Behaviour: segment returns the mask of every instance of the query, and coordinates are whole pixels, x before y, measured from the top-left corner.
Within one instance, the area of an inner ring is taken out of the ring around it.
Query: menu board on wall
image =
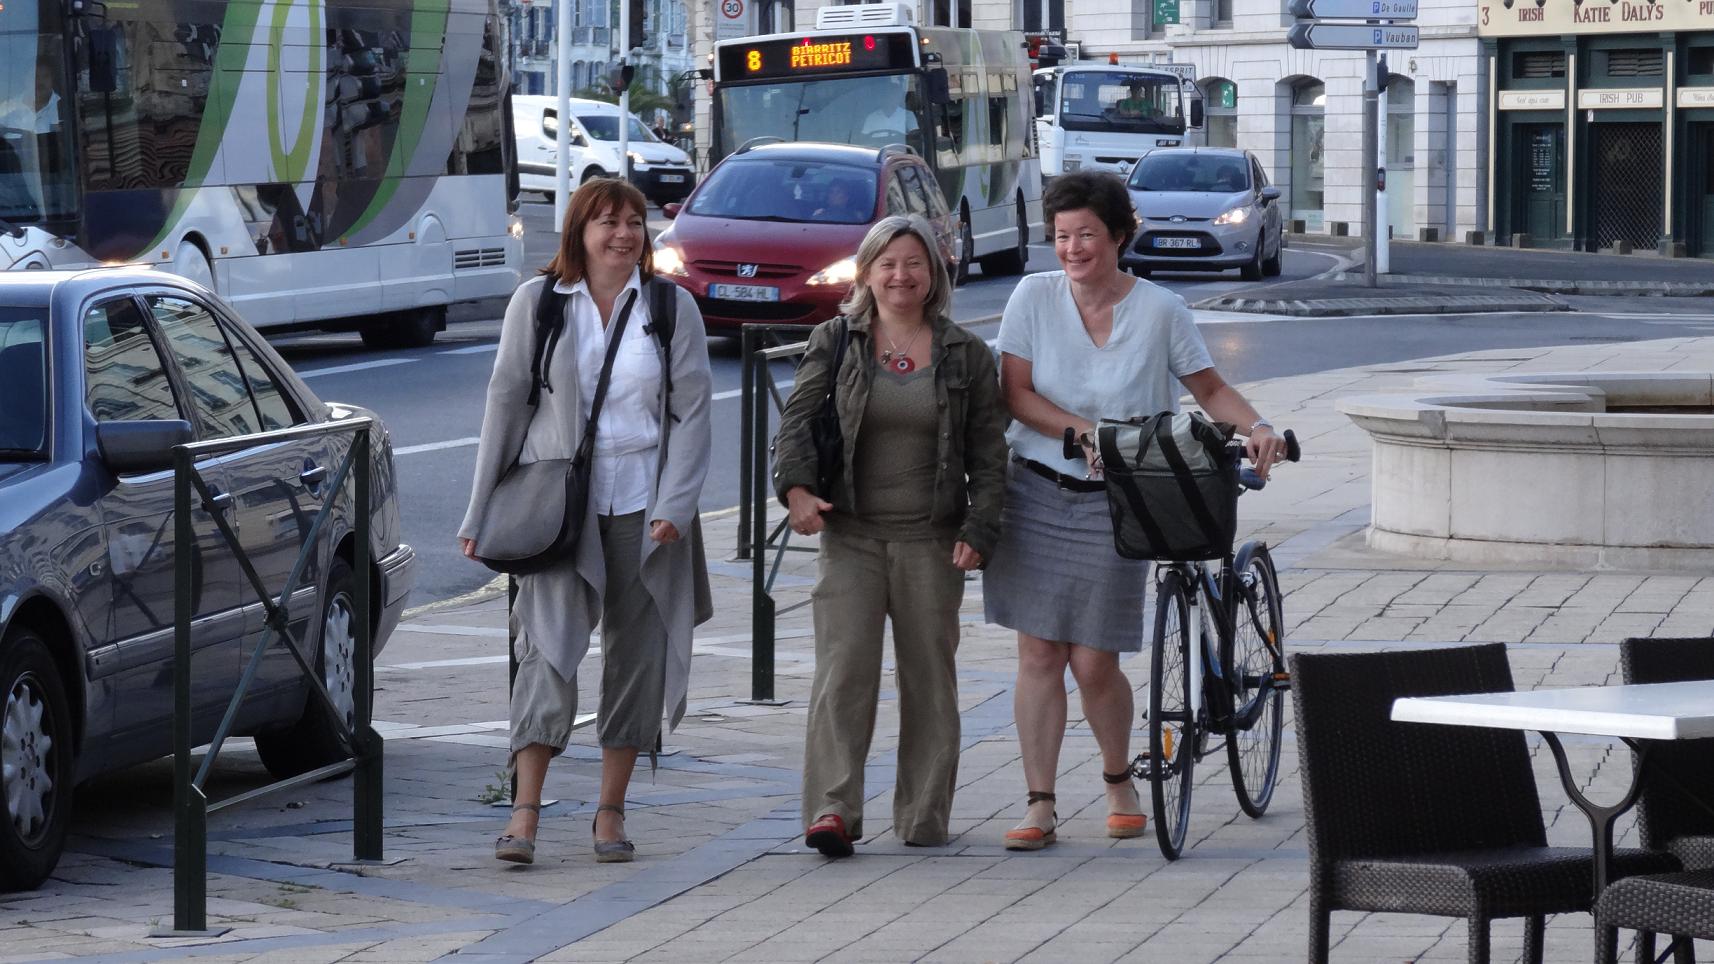
[[[1529,143],[1529,191],[1540,193],[1554,193],[1557,185],[1556,177],[1559,164],[1558,140],[1559,130],[1544,126],[1533,131]]]
[[[1714,0],[1477,0],[1477,24],[1479,34],[1487,37],[1548,36],[1583,34],[1714,30]]]

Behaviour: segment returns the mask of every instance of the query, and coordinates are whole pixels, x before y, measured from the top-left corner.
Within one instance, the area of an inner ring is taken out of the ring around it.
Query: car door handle
[[[299,477],[302,484],[306,486],[314,486],[322,484],[328,475],[325,467],[312,465],[301,473]]]
[[[233,499],[231,493],[215,493],[210,499],[206,500],[203,507],[206,512],[213,514],[224,512],[232,507]]]

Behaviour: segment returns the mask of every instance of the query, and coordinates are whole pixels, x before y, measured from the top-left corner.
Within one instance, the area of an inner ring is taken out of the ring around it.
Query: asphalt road
[[[392,433],[402,494],[404,538],[418,549],[419,573],[414,605],[452,597],[487,584],[492,574],[458,556],[453,538],[465,511],[485,396],[499,331],[498,310],[462,312],[489,317],[452,324],[429,349],[372,352],[353,334],[298,334],[270,339],[322,398],[362,404],[380,413]],[[1642,303],[1588,299],[1586,307],[1603,313],[1316,319],[1252,321],[1235,317],[1204,320],[1202,328],[1218,367],[1228,380],[1240,382],[1470,350],[1594,341],[1619,341],[1714,331],[1714,315],[1679,312],[1707,309],[1654,298]],[[702,501],[704,509],[720,509],[738,502],[738,475],[740,359],[736,339],[713,338],[709,346],[714,378],[715,456]],[[990,339],[1016,278],[984,278],[978,274],[954,296],[954,317]],[[1194,301],[1243,286],[1235,275],[1155,275],[1154,280]],[[525,204],[527,264],[544,264],[553,251],[550,206]],[[1337,251],[1300,245],[1287,249],[1284,278],[1306,278],[1339,265]],[[1057,266],[1049,246],[1035,245],[1030,270],[1047,270]],[[1643,311],[1642,316],[1618,317],[1616,311]]]

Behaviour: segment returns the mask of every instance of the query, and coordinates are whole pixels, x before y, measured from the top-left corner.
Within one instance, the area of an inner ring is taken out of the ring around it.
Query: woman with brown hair
[[[538,573],[519,576],[512,614],[518,669],[511,696],[511,762],[517,781],[512,817],[494,850],[497,860],[532,863],[542,790],[549,761],[567,746],[576,709],[578,669],[597,621],[601,623],[602,678],[597,730],[602,752],[602,775],[593,831],[595,856],[602,862],[630,861],[635,849],[623,831],[625,793],[639,753],[657,747],[664,713],[675,727],[684,714],[693,626],[709,617],[707,577],[696,526],[697,502],[709,463],[711,379],[702,320],[692,296],[654,275],[642,193],[620,180],[598,179],[582,185],[570,199],[558,254],[541,275],[520,285],[506,312],[487,401],[469,510],[459,533],[460,549],[472,559],[481,552],[484,512],[500,478],[513,464],[572,457],[585,431],[604,364],[612,357],[610,382],[596,421],[588,503],[575,554]],[[555,338],[537,328],[537,304],[550,291],[563,298],[564,323]]]

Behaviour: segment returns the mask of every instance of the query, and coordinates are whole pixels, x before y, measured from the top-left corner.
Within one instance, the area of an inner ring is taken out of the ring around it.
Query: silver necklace
[[[889,347],[881,351],[880,360],[882,365],[902,374],[912,372],[916,366],[914,362],[909,356],[909,352],[926,323],[917,327],[901,351],[891,336],[883,332]]]

